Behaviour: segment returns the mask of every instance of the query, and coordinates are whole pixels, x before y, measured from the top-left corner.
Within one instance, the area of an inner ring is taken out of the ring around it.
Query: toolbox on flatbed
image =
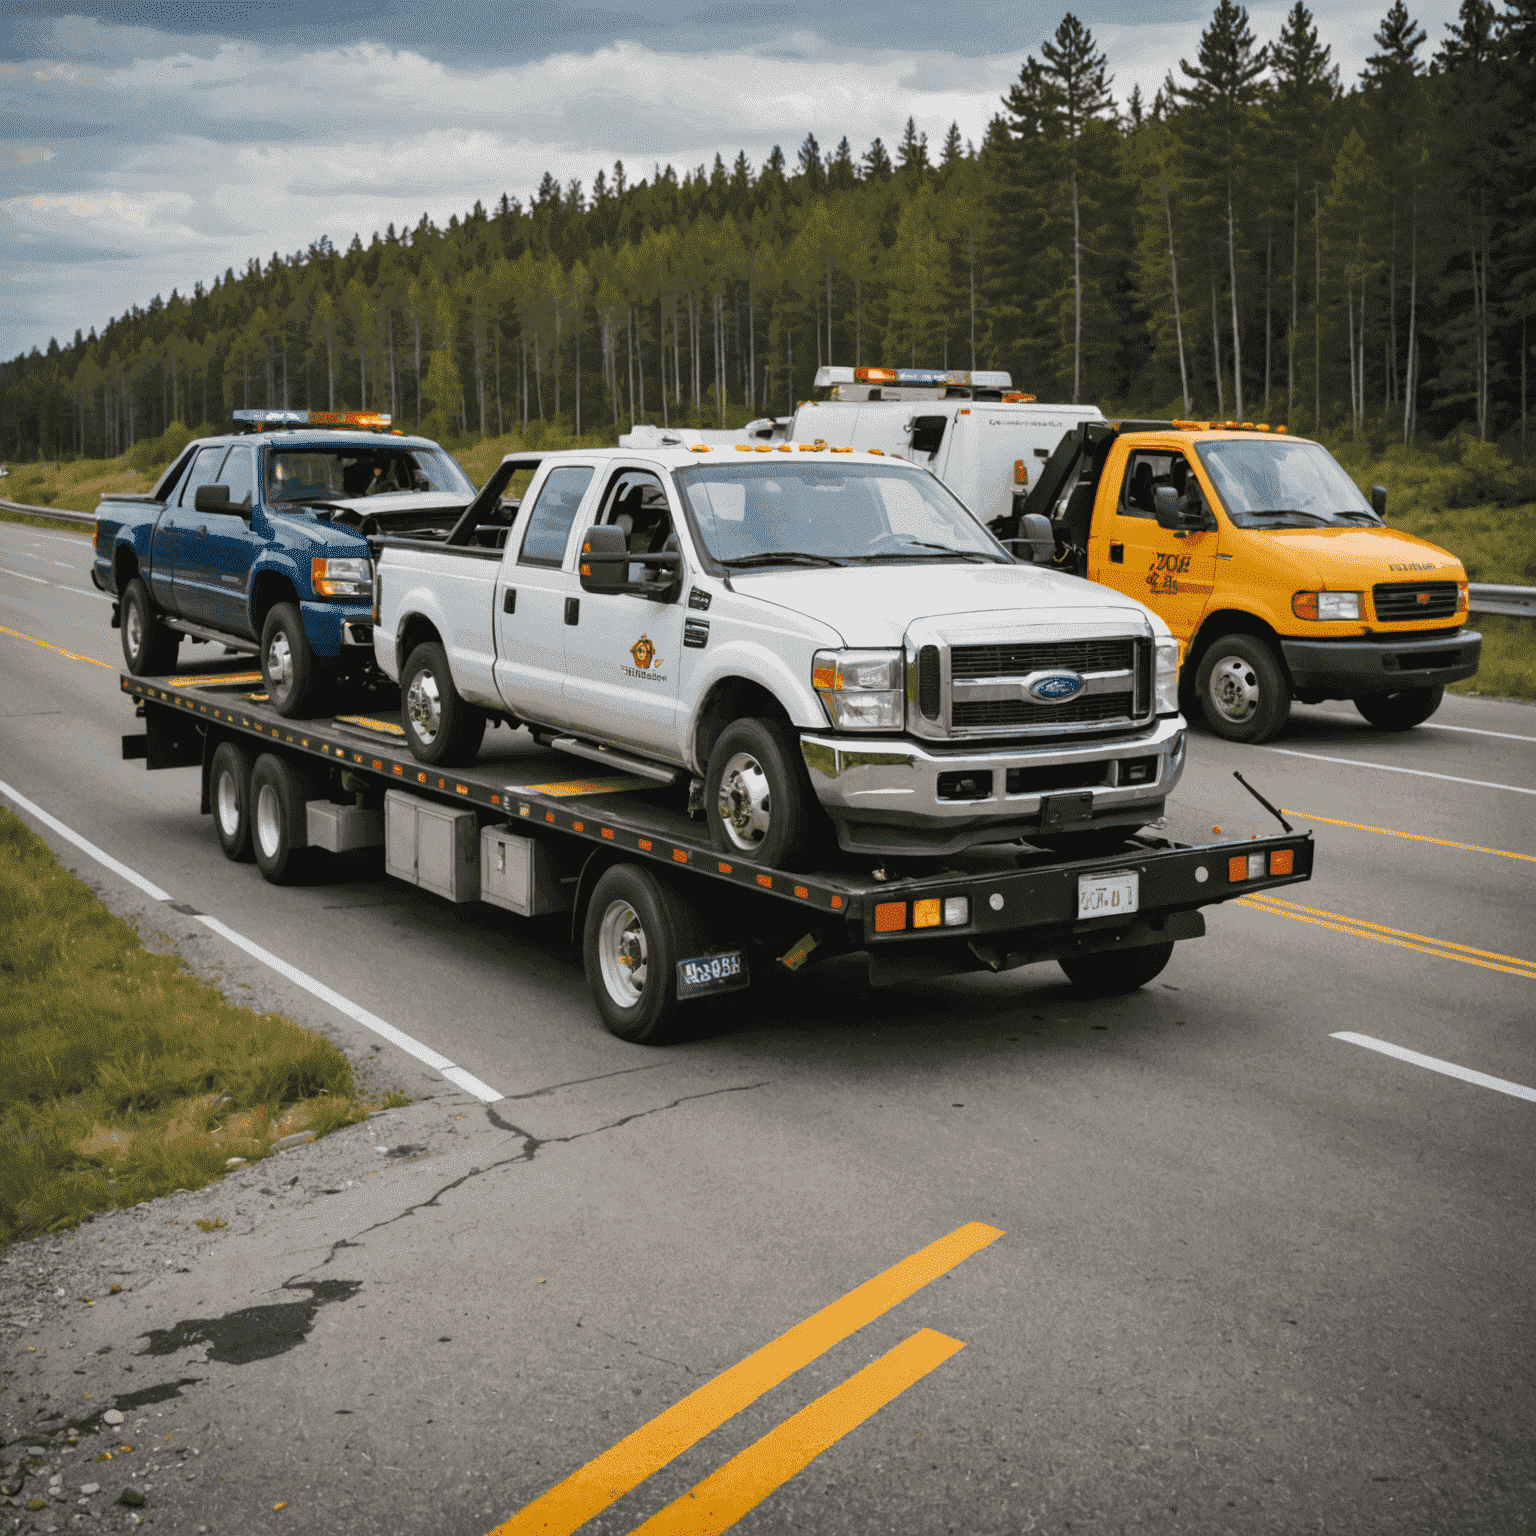
[[[265,876],[279,881],[298,848],[346,849],[383,844],[388,871],[454,900],[481,900],[529,916],[568,910],[605,1023],[625,1038],[656,1040],[678,1001],[748,983],[753,962],[797,971],[809,958],[864,949],[876,986],[1056,959],[1087,992],[1128,991],[1151,976],[1132,979],[1176,941],[1205,933],[1201,907],[1311,878],[1314,844],[1307,832],[1187,844],[1143,832],[1100,858],[1069,858],[1022,843],[988,845],[957,856],[878,868],[847,854],[811,873],[769,870],[714,849],[703,817],[689,815],[688,790],[572,759],[539,746],[523,731],[492,733],[472,765],[444,772],[413,759],[391,709],[296,722],[268,707],[258,672],[226,671],[159,679],[122,675],[121,690],[136,702],[145,730],[123,738],[124,759],[144,758],[149,769],[201,765],[203,812],[213,811],[227,856],[256,858]],[[593,892],[623,885],[635,880],[594,917]],[[630,1027],[648,980],[645,1027]],[[646,890],[659,897],[647,930]],[[666,995],[649,972],[659,962]]]

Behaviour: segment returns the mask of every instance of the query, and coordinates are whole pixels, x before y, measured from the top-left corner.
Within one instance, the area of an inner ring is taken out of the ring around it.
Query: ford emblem
[[[1035,680],[1029,684],[1027,691],[1036,700],[1046,703],[1059,703],[1071,698],[1081,691],[1084,685],[1083,679],[1076,673],[1063,671],[1048,674]]]

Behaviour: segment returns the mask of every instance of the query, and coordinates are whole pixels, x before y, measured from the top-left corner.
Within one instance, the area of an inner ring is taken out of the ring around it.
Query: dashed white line
[[[1536,743],[1536,737],[1433,722],[1423,722],[1421,728],[1452,731],[1502,739]]]
[[[0,573],[7,574],[39,584],[53,585],[45,579],[7,568],[0,568]]]
[[[1376,762],[1349,759],[1273,747],[1262,747],[1258,750],[1273,752],[1305,759],[1362,768],[1401,773],[1476,787],[1483,787],[1536,796],[1536,789],[1478,780]]]
[[[435,1070],[455,1085],[488,1103],[498,1101],[505,1096],[428,1046],[350,1001],[346,997],[261,947],[209,914],[190,912],[192,918],[341,1013]],[[4,781],[0,781],[0,793],[93,859],[157,901],[171,901],[171,895],[102,850],[25,797]]]
[[[1330,1038],[1346,1041],[1397,1059],[1479,1086],[1532,1102],[1536,1102],[1536,1089],[1492,1076],[1354,1032],[1334,1032]]]

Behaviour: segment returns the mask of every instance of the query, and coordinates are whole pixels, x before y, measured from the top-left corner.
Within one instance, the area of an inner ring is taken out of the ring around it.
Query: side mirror
[[[1017,561],[1047,566],[1052,563],[1055,553],[1055,538],[1050,521],[1041,514],[1025,514],[1021,520],[1020,537],[1007,540],[1006,545]]]
[[[580,584],[584,592],[596,594],[619,593],[630,588],[628,577],[630,560],[625,532],[615,525],[597,525],[588,529],[583,536],[579,567]]]
[[[215,514],[228,514],[236,510],[230,505],[229,486],[222,484],[207,484],[197,487],[195,492],[194,507],[197,512]]]
[[[1159,527],[1168,530],[1179,530],[1185,525],[1179,507],[1179,494],[1173,486],[1162,485],[1154,488],[1154,514]]]
[[[1372,507],[1377,516],[1385,520],[1386,515],[1387,497],[1386,487],[1377,484],[1372,486],[1371,493],[1371,501]]]

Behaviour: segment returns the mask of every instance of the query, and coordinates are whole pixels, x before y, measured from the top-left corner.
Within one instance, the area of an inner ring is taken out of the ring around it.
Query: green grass
[[[93,1211],[127,1206],[182,1188],[195,1189],[224,1174],[228,1158],[264,1158],[276,1138],[304,1129],[321,1135],[363,1118],[375,1106],[362,1100],[345,1056],[331,1042],[281,1016],[237,1007],[190,973],[176,956],[147,951],[132,926],[112,914],[13,813],[0,809],[0,1145],[0,1247],[25,1237],[72,1227]]]
[[[1469,626],[1483,635],[1483,647],[1478,671],[1472,678],[1450,685],[1449,691],[1460,694],[1536,701],[1536,620],[1473,613],[1468,622]]]

